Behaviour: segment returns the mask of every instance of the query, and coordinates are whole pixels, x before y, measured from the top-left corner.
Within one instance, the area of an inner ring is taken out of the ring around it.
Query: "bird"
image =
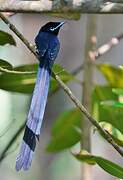
[[[16,163],[15,167],[16,171],[20,171],[21,169],[26,170],[28,170],[31,166],[34,153],[36,146],[37,141],[39,141],[39,137],[41,129],[42,122],[45,110],[47,99],[50,81],[50,79],[54,62],[59,52],[60,48],[60,42],[58,38],[60,28],[66,23],[63,21],[60,22],[49,22],[42,26],[37,35],[35,39],[36,49],[39,61],[39,65],[38,69],[36,82],[32,96],[31,102],[27,118],[27,120],[24,134],[19,153],[16,159]]]

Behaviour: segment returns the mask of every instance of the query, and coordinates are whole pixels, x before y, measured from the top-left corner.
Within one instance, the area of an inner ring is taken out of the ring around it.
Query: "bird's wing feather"
[[[48,49],[49,53],[49,59],[53,61],[55,60],[58,54],[60,48],[60,44],[58,40],[56,41],[54,41],[50,46],[49,51]]]
[[[54,62],[58,54],[60,48],[60,44],[58,40],[59,39],[55,39],[55,41],[51,42],[49,45],[49,47],[47,53],[47,57],[50,68],[52,68]]]
[[[48,48],[49,39],[48,38],[46,34],[44,35],[43,31],[42,33],[38,34],[35,39],[35,41],[38,53],[40,57],[44,57],[45,54]]]

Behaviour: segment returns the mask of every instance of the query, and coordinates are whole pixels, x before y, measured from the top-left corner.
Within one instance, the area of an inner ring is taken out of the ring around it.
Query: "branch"
[[[31,1],[17,1],[15,0],[14,2],[9,0],[6,2],[2,1],[1,3],[0,1],[0,12],[7,12],[24,13],[26,12],[31,13],[35,13],[52,12],[56,12],[60,13],[67,12],[73,12],[78,11],[84,13],[122,13],[123,11],[123,1],[121,0],[113,0],[108,2],[107,0],[70,0],[72,1],[66,0],[56,0],[50,1],[52,0]]]
[[[74,95],[72,92],[60,78],[58,75],[53,72],[52,71],[53,76],[60,85],[62,88],[73,102],[88,119],[101,133],[106,140],[107,141],[115,148],[118,153],[119,151],[119,153],[123,158],[123,152],[121,148],[120,150],[120,148],[114,141],[111,137],[99,124],[95,119],[91,117],[91,116],[86,109],[81,103]],[[30,44],[24,37],[17,29],[14,25],[10,23],[8,19],[1,13],[0,14],[1,19],[8,25],[8,26],[22,41],[27,47],[35,56],[38,60],[38,57],[32,45],[30,47]]]
[[[81,65],[72,71],[71,72],[72,75],[75,76],[83,70],[83,64]],[[52,97],[57,91],[61,89],[61,86],[59,86],[56,88],[57,89],[52,92],[48,94],[50,95],[48,96]],[[78,79],[78,81],[79,81],[79,80]],[[82,84],[82,83],[81,82],[81,84]]]
[[[71,72],[71,74],[75,76],[76,75],[82,70],[83,70],[83,64],[81,65]]]
[[[91,100],[93,85],[93,64],[89,57],[88,56],[88,52],[90,49],[94,49],[95,47],[93,43],[91,43],[91,41],[90,37],[94,34],[96,34],[97,24],[96,25],[97,20],[97,16],[93,14],[91,17],[88,15],[87,14],[86,30],[87,28],[86,35],[86,40],[85,47],[84,58],[83,67],[84,65],[83,72],[83,81],[82,88],[83,86],[82,93],[82,104],[87,108],[88,112],[91,112],[92,104]],[[81,129],[82,134],[81,139],[81,149],[85,149],[89,152],[91,152],[91,139],[90,135],[91,127],[92,126],[90,122],[88,120],[86,116],[82,118]],[[82,163],[82,171],[81,176],[82,180],[88,180],[93,179],[92,174],[92,166],[91,166],[88,164],[84,163],[83,165]]]
[[[110,38],[112,39],[110,40],[105,44],[104,44],[97,49],[93,51],[91,51],[89,52],[89,56],[91,59],[91,60],[95,61],[96,60],[103,55],[109,51],[115,46],[118,45],[123,38],[123,33],[121,34],[118,35],[118,36]],[[96,37],[95,38],[96,40]]]
[[[49,0],[44,0],[40,1],[14,1],[16,2],[11,1],[7,1],[6,4],[3,0],[2,4],[0,1],[0,11],[5,12],[5,11],[8,12],[32,12],[32,11],[35,12],[39,12],[48,11],[52,9],[52,6],[53,2]]]
[[[71,91],[65,84],[64,81],[63,83],[59,76],[54,74],[55,79],[56,79],[62,88],[74,103],[76,106],[77,107],[79,108],[82,113],[84,113],[84,114],[88,119],[101,133],[106,140],[117,150],[122,157],[123,157],[123,152],[121,148],[120,150],[120,148],[114,141],[111,137],[99,124],[95,119],[91,117],[91,116],[86,109],[74,95]]]

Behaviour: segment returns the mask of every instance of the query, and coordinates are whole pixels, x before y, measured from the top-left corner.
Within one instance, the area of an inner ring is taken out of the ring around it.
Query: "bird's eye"
[[[53,31],[56,29],[52,27],[51,26],[50,30]]]

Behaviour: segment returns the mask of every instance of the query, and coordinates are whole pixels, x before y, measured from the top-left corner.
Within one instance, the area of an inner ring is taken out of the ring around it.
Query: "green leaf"
[[[0,88],[4,90],[6,90],[12,92],[27,93],[32,93],[34,87],[36,76],[36,74],[20,74],[2,73],[0,76]],[[19,69],[18,72],[19,70],[22,71],[24,70],[24,66],[23,65],[21,70],[21,67],[16,68],[12,69],[15,70]]]
[[[119,67],[114,66],[107,64],[100,64],[96,65],[96,66],[105,77],[108,82],[112,87],[116,87],[123,88],[123,69]]]
[[[13,68],[13,72],[16,71],[21,73],[27,71],[25,72],[30,72],[34,71],[36,73],[27,74],[9,73],[2,73],[0,76],[0,88],[4,90],[10,91],[11,92],[28,93],[32,93],[33,91],[36,79],[37,70],[38,68],[38,64],[33,64],[29,65],[24,65]],[[53,68],[56,73],[59,73],[59,75],[64,82],[66,82],[74,78],[73,77],[73,76],[65,71],[60,65],[56,65],[56,63]],[[50,90],[52,93],[58,89],[58,83],[52,77],[51,80],[51,85]]]
[[[119,130],[121,134],[122,132],[123,134],[123,125],[122,121],[123,113],[123,108],[122,103],[118,102],[118,95],[114,94],[111,87],[101,86],[96,86],[93,92],[92,97],[92,102],[93,106],[92,107],[93,113],[93,117],[100,122],[103,122],[110,123],[114,128]],[[120,138],[114,132],[113,136],[119,140],[119,144],[123,145],[122,144],[123,138],[120,136],[122,138],[118,139]]]
[[[80,123],[81,125],[82,115],[78,109],[71,109],[73,110],[68,110],[62,113],[57,119],[53,127],[52,132],[52,136],[50,141],[47,147],[47,151],[52,152],[58,152],[62,150],[66,149],[74,145],[80,140],[81,136],[79,131]]]
[[[96,164],[95,157],[86,151],[84,150],[83,149],[80,153],[76,154],[72,153],[73,156],[78,160],[82,162],[84,162],[90,165],[95,165]]]
[[[27,64],[25,65],[21,65],[14,68],[14,70],[19,71],[29,71],[29,72],[33,71],[37,72],[38,66],[38,64]]]
[[[108,160],[101,157],[92,155],[88,153],[87,153],[85,150],[83,154],[83,151],[82,151],[78,154],[73,154],[75,158],[82,162],[88,163],[91,164],[96,164],[96,163],[104,170],[110,174],[114,176],[119,178],[123,178],[123,168],[120,166]]]
[[[123,95],[123,88],[114,88],[113,87],[112,92],[118,95]]]
[[[112,100],[117,100],[118,99],[116,93],[115,95],[112,91],[112,87],[108,86],[106,86],[96,85],[94,89],[92,94],[92,98],[93,102],[97,102],[100,103],[101,101]]]
[[[100,113],[99,120],[100,122],[104,121],[102,122],[107,122],[111,124],[116,128],[122,133],[123,133],[123,122],[122,124],[123,118],[123,107],[110,106],[105,104],[106,105],[100,105],[103,107],[100,107]]]
[[[112,100],[108,101],[103,101],[102,100],[101,105],[103,105],[106,106],[104,105],[114,107],[119,107],[123,108],[123,103],[117,101],[113,101]]]
[[[123,114],[123,108],[122,103],[118,102],[118,96],[112,92],[112,88],[111,87],[101,86],[96,86],[93,92],[92,98],[93,108],[93,116],[100,122],[105,122],[110,123],[113,127],[117,129],[122,133],[123,133]],[[119,139],[122,140],[123,140],[123,139]]]
[[[1,59],[0,60],[0,67],[10,70],[13,69],[12,65],[6,61]]]
[[[95,106],[96,108],[96,113],[98,107],[98,117],[96,117],[99,122],[106,122],[110,123],[113,127],[117,129],[122,133],[123,133],[123,125],[122,121],[123,115],[123,108],[119,102],[118,104],[118,96],[112,92],[112,88],[111,87],[101,86],[96,86],[93,92],[92,98],[93,104],[93,115],[95,118]],[[115,102],[115,106],[111,105],[111,102]],[[106,103],[105,101],[107,101],[107,105]],[[95,105],[96,103],[96,107]]]
[[[95,117],[99,122],[100,120],[100,112],[102,107],[101,104],[102,101],[111,100],[117,101],[118,99],[117,95],[112,92],[112,88],[109,86],[97,86],[99,85],[95,86],[95,87],[92,94],[92,107],[93,117]],[[112,117],[112,113],[111,111],[111,116],[108,117],[104,115],[105,118],[110,118]]]
[[[0,31],[0,45],[3,45],[8,44],[16,46],[16,43],[13,37],[11,37],[13,36],[8,33],[1,30]]]
[[[96,157],[96,163],[103,169],[110,174],[119,178],[123,178],[123,168],[116,164],[108,160],[101,157]]]

